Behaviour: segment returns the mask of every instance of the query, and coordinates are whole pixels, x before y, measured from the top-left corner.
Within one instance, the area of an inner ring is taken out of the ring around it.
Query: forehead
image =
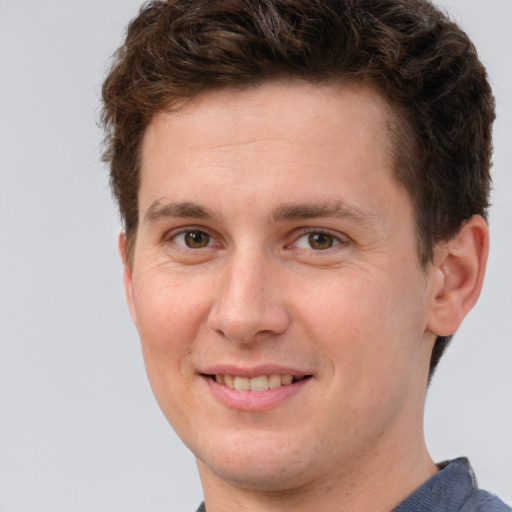
[[[284,81],[282,82],[267,82],[256,86],[237,89],[228,88],[204,92],[188,100],[178,102],[167,110],[156,112],[146,130],[146,134],[154,128],[163,124],[183,128],[193,128],[198,137],[207,135],[209,139],[215,134],[210,131],[209,121],[215,122],[217,128],[216,133],[220,134],[223,127],[229,127],[234,123],[251,122],[254,129],[261,127],[268,136],[266,121],[272,122],[276,132],[281,128],[292,135],[300,136],[301,123],[306,119],[322,119],[326,121],[337,115],[332,108],[341,105],[348,115],[355,114],[360,123],[367,121],[383,134],[388,128],[388,119],[392,112],[391,107],[378,91],[371,87],[350,82],[337,84],[315,84],[299,81]],[[238,136],[242,142],[247,133],[239,132]]]
[[[282,81],[270,81],[248,87],[215,89],[201,93],[189,99],[175,102],[166,110],[159,111],[154,117],[151,124],[176,121],[180,123],[187,120],[193,122],[195,117],[207,118],[212,115],[218,123],[218,128],[230,124],[237,112],[242,120],[259,110],[265,113],[265,118],[280,122],[275,126],[291,126],[311,115],[328,118],[333,106],[343,104],[343,108],[348,111],[348,102],[354,106],[351,110],[358,111],[358,118],[384,122],[391,110],[385,98],[373,87],[353,82],[315,84],[297,80],[284,80]],[[285,111],[286,117],[281,116]]]
[[[318,86],[301,82],[270,82],[251,89],[211,91],[198,96],[174,110],[161,112],[155,115],[144,136],[141,155],[141,181],[139,193],[139,227],[155,206],[167,203],[194,203],[214,213],[218,219],[244,220],[246,226],[256,226],[269,219],[279,208],[297,205],[344,204],[350,209],[368,212],[368,217],[389,219],[399,196],[406,216],[411,219],[411,201],[394,178],[389,124],[390,110],[385,100],[374,89],[351,86]]]
[[[162,172],[181,169],[174,177],[186,178],[185,171],[197,171],[199,167],[212,173],[210,177],[218,177],[236,166],[240,176],[251,169],[251,162],[258,165],[274,166],[277,175],[283,166],[296,166],[303,173],[315,173],[319,166],[330,165],[337,156],[343,156],[344,165],[360,169],[368,166],[367,158],[370,154],[379,167],[391,168],[391,135],[389,119],[392,114],[387,102],[373,89],[365,87],[328,85],[321,86],[300,82],[271,82],[250,89],[213,91],[201,94],[177,108],[157,113],[147,128],[144,136],[141,153],[142,171],[141,181],[144,189],[160,179]],[[261,175],[253,171],[252,178],[256,183]]]

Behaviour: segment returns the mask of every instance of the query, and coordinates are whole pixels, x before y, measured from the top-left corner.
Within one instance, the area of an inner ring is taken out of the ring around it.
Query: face
[[[242,487],[274,490],[334,479],[399,451],[420,429],[429,358],[435,336],[429,330],[430,273],[419,267],[411,202],[405,191],[392,179],[386,104],[373,90],[312,86],[299,83],[270,83],[251,90],[210,92],[196,98],[176,112],[156,114],[143,140],[139,224],[132,265],[125,267],[125,282],[131,312],[139,332],[150,382],[164,414],[197,458],[202,478],[216,478]]]

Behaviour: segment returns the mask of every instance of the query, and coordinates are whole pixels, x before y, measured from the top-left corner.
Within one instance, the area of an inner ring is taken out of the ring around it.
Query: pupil
[[[191,248],[199,248],[204,247],[208,244],[209,240],[209,235],[206,234],[200,231],[188,231],[185,236],[186,245]]]
[[[313,233],[309,235],[309,242],[312,248],[321,250],[330,248],[333,244],[333,240],[332,236],[322,233]]]

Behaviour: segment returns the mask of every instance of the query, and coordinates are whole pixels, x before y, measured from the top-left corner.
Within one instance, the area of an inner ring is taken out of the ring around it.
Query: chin
[[[211,473],[222,480],[242,489],[272,492],[282,492],[305,484],[306,480],[311,478],[312,468],[304,456],[304,448],[297,436],[280,436],[273,433],[256,432],[245,435],[230,435],[226,443],[220,443],[216,447],[211,441],[206,450],[195,450],[191,447],[196,456],[200,473],[204,474]],[[290,442],[290,437],[294,437],[294,447]]]

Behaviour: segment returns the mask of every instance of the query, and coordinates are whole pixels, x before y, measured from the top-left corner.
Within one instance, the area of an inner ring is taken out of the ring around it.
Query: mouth
[[[233,390],[242,391],[250,391],[259,392],[276,389],[283,387],[288,386],[312,377],[312,375],[295,376],[288,374],[278,374],[262,375],[251,377],[247,377],[224,374],[205,374],[202,376],[212,379],[217,383]]]

